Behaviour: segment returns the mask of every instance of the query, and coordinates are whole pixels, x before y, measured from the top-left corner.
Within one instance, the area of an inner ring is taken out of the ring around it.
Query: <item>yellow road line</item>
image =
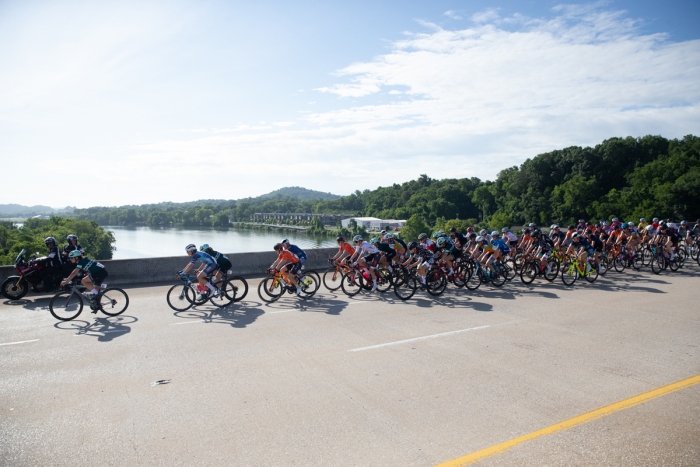
[[[508,450],[519,444],[542,436],[547,435],[598,419],[616,412],[630,408],[648,401],[700,383],[700,374],[650,391],[612,404],[530,433],[504,442],[440,464],[435,467],[455,467],[469,465]]]

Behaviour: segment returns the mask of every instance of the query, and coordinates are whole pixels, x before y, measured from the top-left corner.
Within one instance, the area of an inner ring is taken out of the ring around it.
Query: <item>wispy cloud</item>
[[[449,10],[442,14],[452,19],[459,20],[463,19],[463,17],[455,11],[453,10]]]
[[[498,21],[501,18],[498,12],[498,8],[490,8],[483,11],[475,13],[471,16],[471,20],[475,23],[485,23]]]

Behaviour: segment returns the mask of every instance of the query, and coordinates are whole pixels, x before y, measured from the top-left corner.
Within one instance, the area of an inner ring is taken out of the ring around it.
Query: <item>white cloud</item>
[[[490,8],[483,11],[475,13],[471,16],[471,20],[475,23],[481,23],[494,22],[500,19],[500,16],[498,12],[498,8]]]
[[[452,19],[459,20],[463,19],[463,17],[453,10],[449,10],[442,14]]]

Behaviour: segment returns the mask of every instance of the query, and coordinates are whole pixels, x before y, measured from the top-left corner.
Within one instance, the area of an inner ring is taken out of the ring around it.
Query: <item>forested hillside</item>
[[[594,147],[572,147],[541,154],[519,165],[502,170],[495,181],[484,181],[474,178],[434,180],[426,175],[405,183],[355,193],[335,199],[300,199],[279,194],[233,201],[203,202],[177,206],[172,203],[118,208],[94,208],[75,210],[76,217],[95,221],[102,225],[129,224],[170,225],[174,224],[226,226],[229,220],[247,221],[254,212],[353,212],[357,214],[384,218],[407,219],[413,215],[420,215],[431,225],[442,219],[480,219],[490,226],[519,224],[533,222],[540,224],[569,223],[581,217],[588,219],[607,219],[614,216],[630,219],[655,216],[694,220],[700,216],[700,138],[691,135],[679,140],[669,140],[659,136],[611,138]]]

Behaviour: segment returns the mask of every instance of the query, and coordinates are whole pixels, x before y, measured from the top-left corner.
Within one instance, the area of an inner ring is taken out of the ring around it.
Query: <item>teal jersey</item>
[[[78,270],[92,274],[96,273],[100,271],[105,270],[104,266],[100,263],[85,257],[81,257],[76,266]]]

